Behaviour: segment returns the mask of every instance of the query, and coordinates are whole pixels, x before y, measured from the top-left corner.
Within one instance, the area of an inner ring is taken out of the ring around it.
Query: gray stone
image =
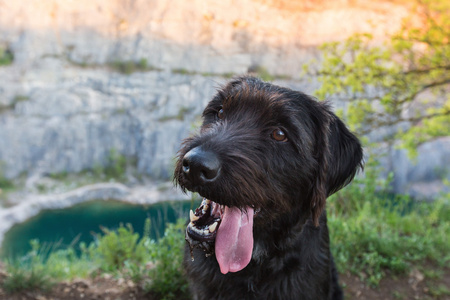
[[[165,1],[129,1],[83,0],[69,5],[55,1],[45,0],[24,4],[19,1],[3,1],[0,6],[0,42],[11,49],[15,57],[13,65],[0,68],[0,159],[4,175],[11,179],[26,172],[30,186],[46,173],[77,172],[106,162],[111,149],[137,160],[138,171],[156,178],[170,179],[174,163],[174,157],[182,139],[192,132],[203,108],[214,92],[214,88],[225,81],[224,77],[210,75],[227,73],[242,74],[252,67],[265,67],[270,74],[287,75],[296,80],[276,82],[311,94],[319,86],[317,81],[298,81],[304,64],[320,57],[316,46],[328,41],[342,40],[356,31],[372,32],[376,39],[399,28],[407,9],[391,3],[351,5],[346,2],[324,3],[323,9],[310,11],[298,3],[285,8],[267,3],[251,2],[243,6],[237,6],[225,1],[212,3],[207,7],[200,3],[177,1],[177,6]],[[419,157],[416,164],[408,160],[404,151],[386,149],[388,154],[383,164],[387,172],[396,171],[393,187],[395,192],[409,192],[418,195],[428,181],[434,186],[448,170],[449,145],[446,138],[423,145],[419,150]],[[145,59],[148,65],[163,70],[122,75],[107,67],[107,62],[132,60],[136,62]],[[372,141],[381,141],[384,135],[394,133],[398,128],[385,128],[370,135]],[[335,108],[343,108],[343,103],[335,102]],[[198,75],[183,75],[187,71]]]

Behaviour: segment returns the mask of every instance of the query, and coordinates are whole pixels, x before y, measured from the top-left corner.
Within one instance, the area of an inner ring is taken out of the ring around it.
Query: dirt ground
[[[429,299],[450,300],[450,269],[448,268],[443,270],[439,278],[425,278],[424,274],[416,269],[411,270],[408,276],[403,276],[399,277],[393,276],[387,276],[383,278],[377,288],[371,288],[366,284],[364,284],[356,275],[341,274],[340,281],[344,289],[345,295],[345,299],[372,300],[379,299],[407,300],[420,299]]]
[[[450,300],[450,268],[446,268],[437,278],[429,279],[419,271],[415,269],[410,272],[408,276],[397,277],[389,276],[381,280],[379,287],[375,288],[371,288],[360,280],[358,276],[347,274],[341,274],[340,280],[345,292],[345,299],[371,300],[388,299],[403,300],[418,299],[429,299]],[[9,295],[0,289],[0,300],[95,300],[101,299],[104,300],[156,300],[157,298],[151,295],[146,295],[130,281],[116,280],[109,277],[101,277],[91,280],[75,280],[71,282],[63,282],[56,285],[49,293],[35,292],[25,292],[13,295]],[[7,276],[4,272],[0,272],[0,282]]]

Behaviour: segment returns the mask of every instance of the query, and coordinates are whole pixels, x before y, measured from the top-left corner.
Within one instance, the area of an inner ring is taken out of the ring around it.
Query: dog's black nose
[[[182,164],[182,168],[183,172],[188,180],[193,184],[203,184],[207,182],[211,182],[217,178],[219,174],[221,166],[220,162],[216,154],[210,151],[204,151],[201,147],[197,147],[190,150],[183,158]]]

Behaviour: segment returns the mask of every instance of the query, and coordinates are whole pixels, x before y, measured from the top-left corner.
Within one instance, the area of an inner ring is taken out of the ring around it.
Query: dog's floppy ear
[[[358,170],[363,168],[363,151],[360,143],[356,136],[350,132],[342,121],[338,117],[333,114],[333,119],[329,125],[328,148],[329,146],[328,168],[326,185],[327,189],[327,196],[328,196],[336,192],[351,182]]]
[[[315,185],[312,196],[312,217],[315,225],[319,226],[319,218],[325,206],[326,198],[348,184],[353,178],[358,170],[363,167],[363,151],[359,140],[350,132],[342,121],[334,114],[328,110],[328,105],[324,102],[323,104],[327,117],[322,120],[328,120],[322,123],[320,134],[317,141],[316,150],[318,165],[318,172]]]

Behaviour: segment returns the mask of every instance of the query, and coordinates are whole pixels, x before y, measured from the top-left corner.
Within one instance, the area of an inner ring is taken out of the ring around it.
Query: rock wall
[[[146,59],[150,65],[167,70],[176,68],[209,73],[245,73],[251,66],[262,65],[272,73],[284,74],[299,77],[302,65],[316,56],[316,46],[328,41],[343,39],[355,32],[371,32],[378,37],[384,37],[386,32],[392,32],[399,28],[401,19],[406,13],[405,7],[388,2],[374,3],[368,0],[350,1],[341,0],[325,1],[270,1],[258,0],[243,2],[232,0],[193,1],[173,0],[81,0],[77,1],[39,0],[16,1],[0,0],[0,43],[7,43],[16,56],[16,64],[24,67],[47,56],[54,56],[85,64],[101,64],[116,59]]]
[[[112,149],[128,157],[136,157],[138,171],[159,178],[170,178],[169,170],[182,138],[187,136],[193,124],[213,92],[215,82],[210,78],[172,74],[168,72],[149,72],[124,75],[111,73],[106,70],[80,69],[70,67],[58,60],[48,59],[41,62],[46,68],[29,69],[22,80],[18,79],[14,67],[0,69],[0,78],[6,78],[4,93],[16,94],[19,89],[22,99],[13,103],[11,109],[4,110],[0,115],[0,159],[5,165],[5,176],[15,177],[26,171],[30,177],[33,173],[46,174],[64,172],[78,172],[104,162]]]
[[[111,149],[136,160],[138,171],[156,178],[170,179],[176,153],[182,138],[186,137],[198,122],[201,111],[214,92],[215,88],[227,80],[219,74],[231,73],[240,74],[259,66],[266,68],[271,74],[286,75],[293,80],[277,82],[310,93],[316,86],[300,79],[303,64],[318,57],[317,45],[326,41],[341,40],[357,31],[370,31],[380,39],[388,32],[396,31],[407,10],[388,1],[374,4],[369,1],[299,1],[250,1],[243,5],[236,1],[184,1],[141,0],[19,1],[0,0],[0,47],[8,48],[15,56],[11,66],[0,66],[0,158],[4,175],[13,178],[25,173],[29,177],[62,172],[77,172],[105,162]],[[391,149],[383,165],[396,172],[394,187],[396,192],[410,192],[418,196],[438,193],[443,187],[441,177],[449,177],[444,167],[449,165],[450,140],[446,138],[421,146],[417,164],[411,163],[402,151]],[[110,61],[146,60],[147,70],[126,75],[117,72],[106,66]]]

